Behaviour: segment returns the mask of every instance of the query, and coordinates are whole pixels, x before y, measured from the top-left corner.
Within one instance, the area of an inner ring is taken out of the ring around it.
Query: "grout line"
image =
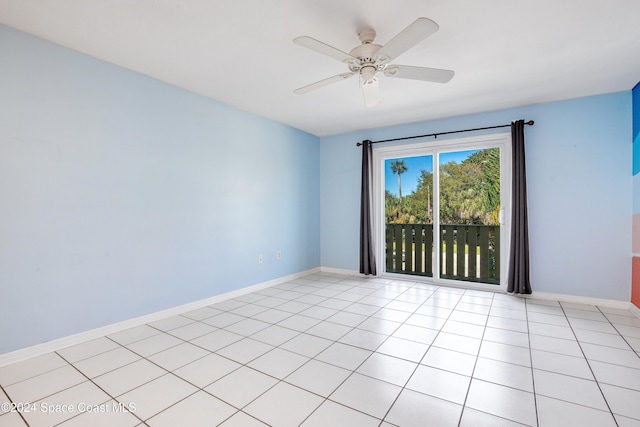
[[[598,388],[605,403],[617,427],[618,426],[618,422],[614,414],[610,405],[605,396],[599,381],[597,379],[590,362],[583,350],[581,343],[576,334],[572,324],[569,322],[569,318],[566,314],[564,306],[560,302],[559,304],[561,309],[573,334],[585,360],[593,377],[595,383]],[[571,403],[576,403],[574,402],[568,402]]]

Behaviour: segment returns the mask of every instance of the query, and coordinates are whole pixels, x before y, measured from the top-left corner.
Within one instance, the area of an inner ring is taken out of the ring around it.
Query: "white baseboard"
[[[632,303],[631,302],[629,310],[637,317],[640,318],[640,308]]]
[[[207,306],[279,284],[314,273],[321,272],[336,274],[363,276],[356,270],[341,269],[328,267],[318,267],[304,271],[263,282],[236,290],[153,313],[68,336],[0,355],[0,367],[38,356],[118,332],[122,330],[138,326]],[[640,319],[640,308],[629,302],[614,300],[534,291],[531,295],[524,296],[530,298],[594,305],[629,310]]]
[[[335,274],[351,275],[352,277],[353,275],[360,276],[364,276],[357,270],[343,269],[328,267],[321,267],[320,270],[321,272]]]
[[[123,321],[53,340],[0,355],[0,367],[55,351],[131,328],[190,311],[253,292],[311,274],[319,272],[321,268],[317,267],[305,271],[274,279],[211,297]]]
[[[629,310],[632,305],[630,302],[626,301],[579,296],[572,295],[533,291],[533,293],[529,295],[522,295],[526,298],[534,298],[544,300],[549,300],[581,304],[594,305],[598,306],[623,309],[624,310]]]

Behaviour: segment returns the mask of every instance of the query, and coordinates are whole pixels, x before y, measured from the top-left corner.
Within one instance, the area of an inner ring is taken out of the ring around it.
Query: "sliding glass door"
[[[438,142],[433,142],[374,148],[374,205],[378,270],[388,274],[402,274],[422,277],[438,282],[476,287],[505,285],[505,272],[508,237],[505,213],[509,210],[510,142],[508,133]]]

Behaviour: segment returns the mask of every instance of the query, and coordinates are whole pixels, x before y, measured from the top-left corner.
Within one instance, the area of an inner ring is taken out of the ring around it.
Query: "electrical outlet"
[[[258,264],[263,264],[263,257],[264,256],[260,255],[258,257]]]
[[[282,253],[279,249],[276,253],[276,259],[280,260],[282,257]]]

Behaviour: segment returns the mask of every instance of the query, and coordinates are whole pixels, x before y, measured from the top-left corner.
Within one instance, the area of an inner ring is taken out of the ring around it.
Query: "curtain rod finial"
[[[527,125],[533,126],[535,122],[532,120],[528,120],[530,121],[526,122]]]

